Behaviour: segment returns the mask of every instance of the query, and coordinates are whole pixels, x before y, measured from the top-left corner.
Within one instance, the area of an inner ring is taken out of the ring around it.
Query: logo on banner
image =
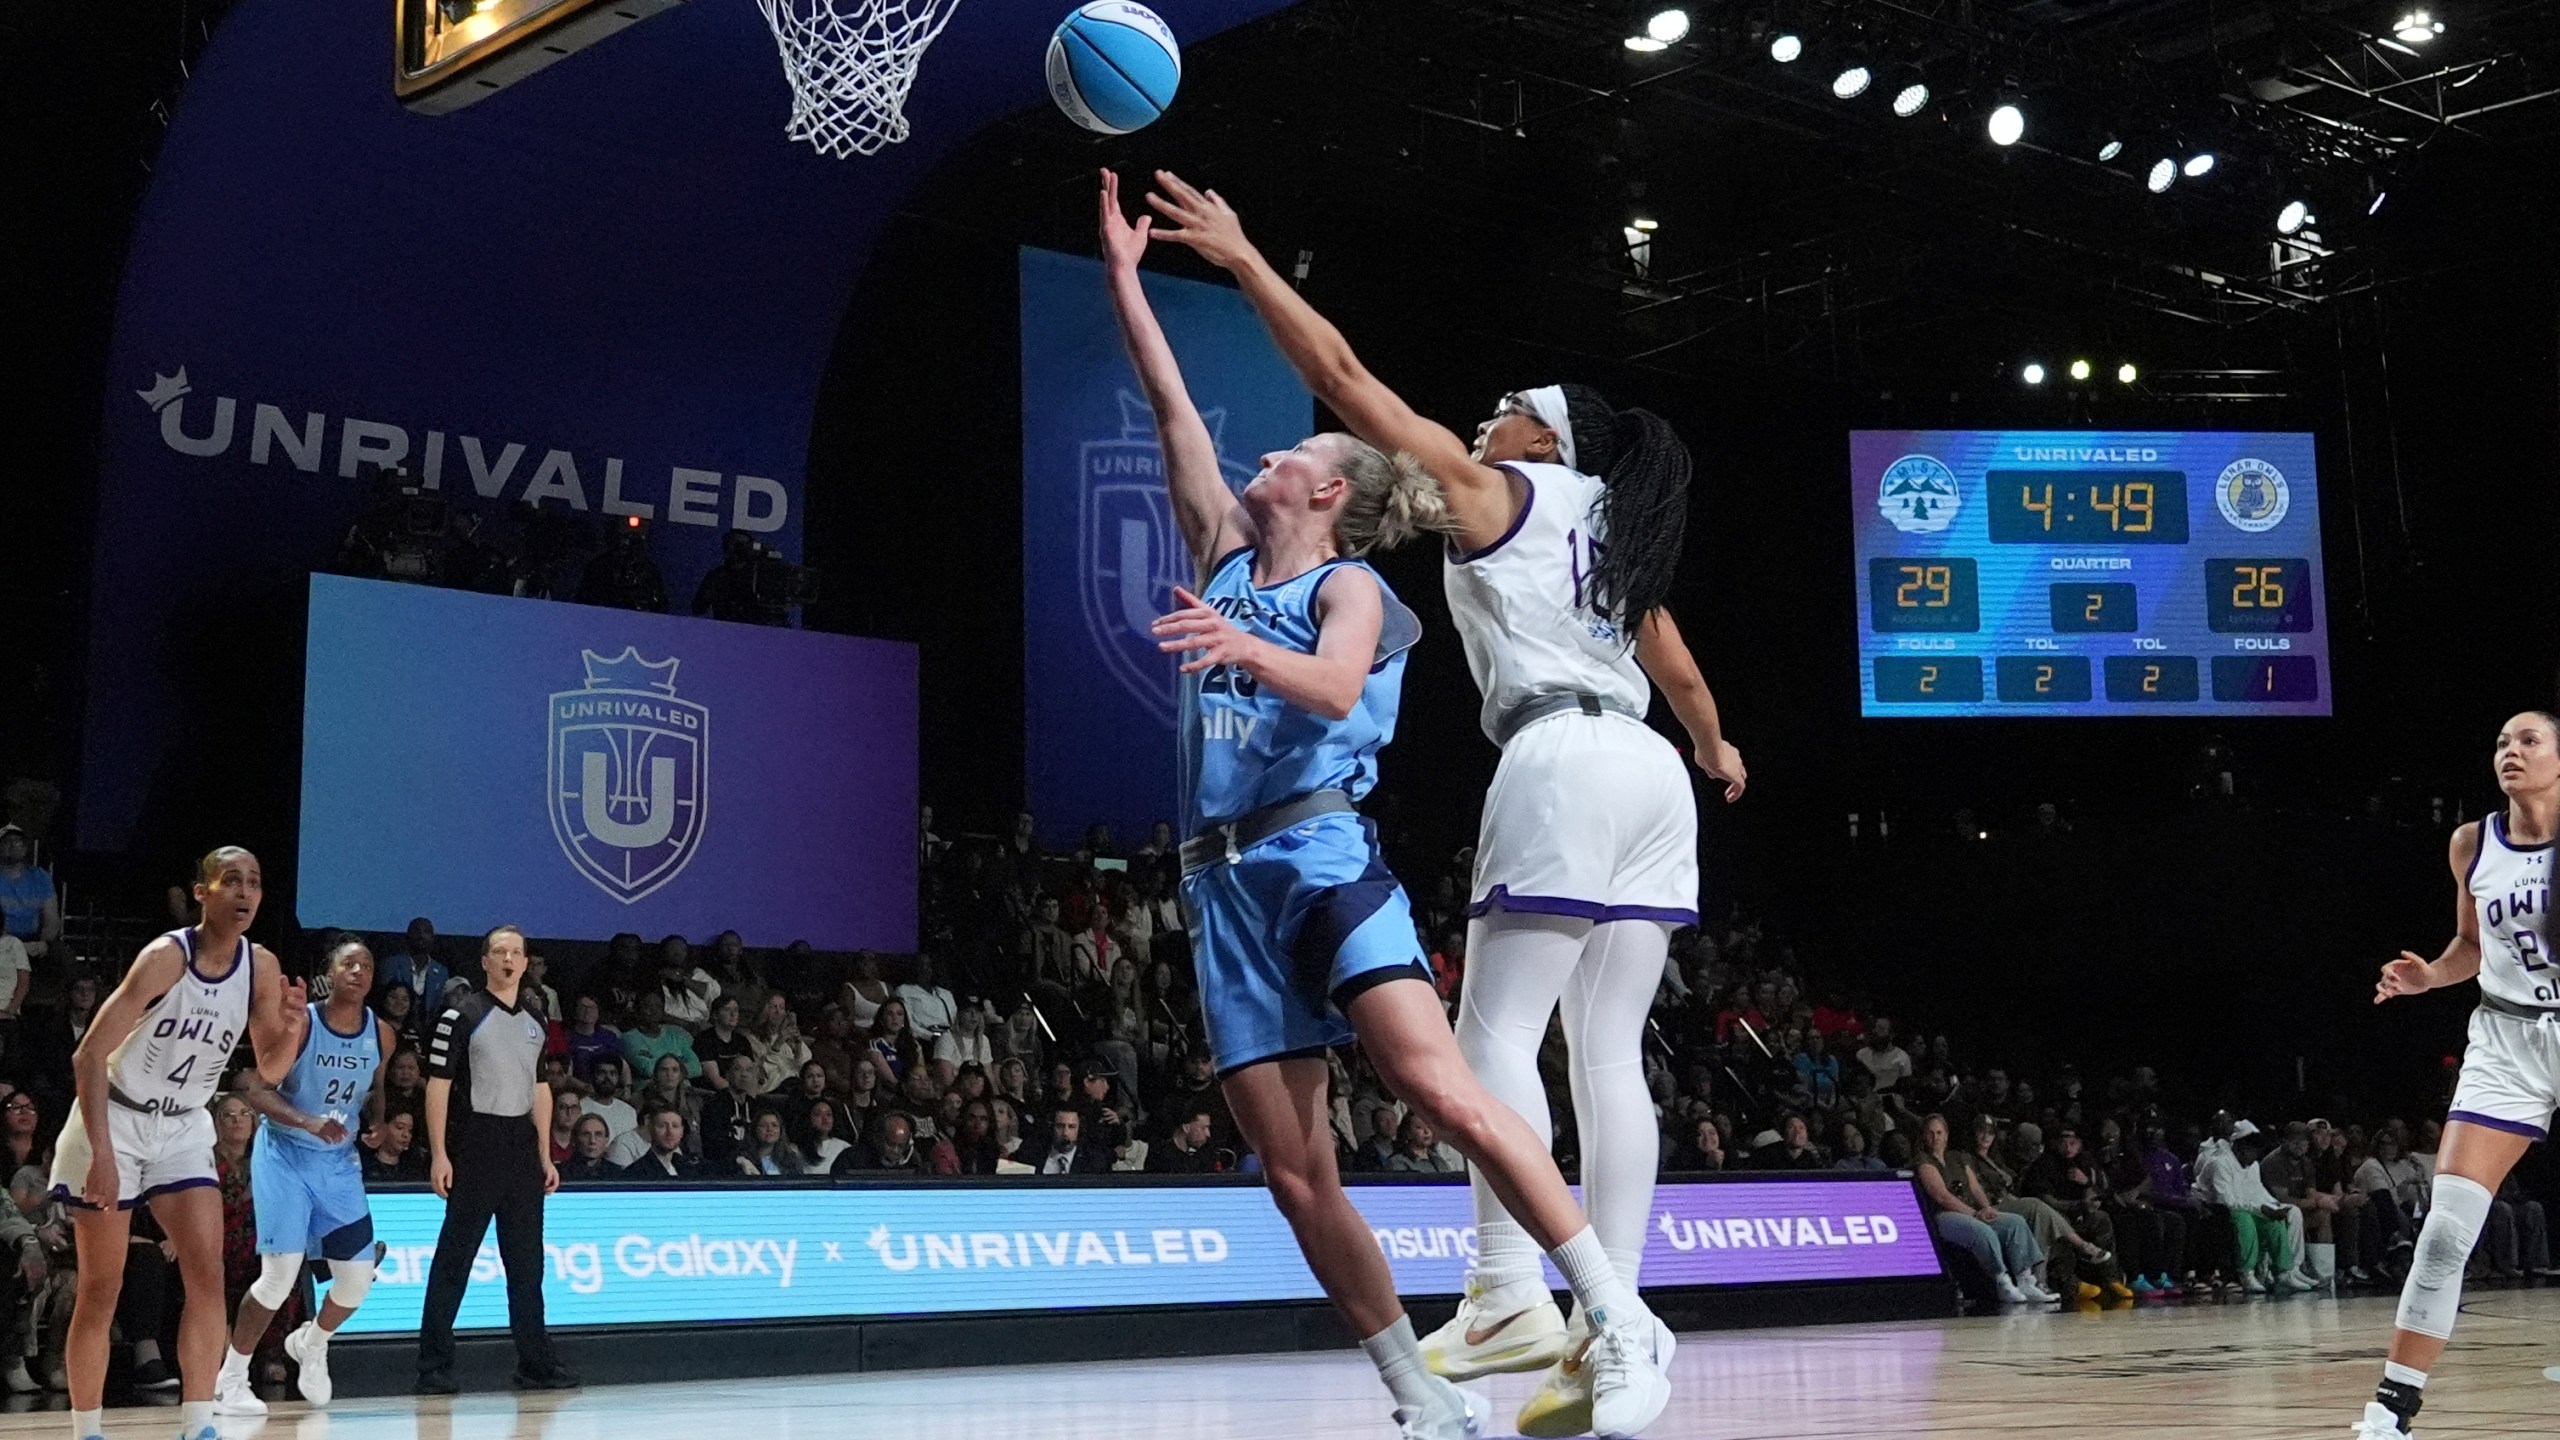
[[[2289,511],[2289,488],[2283,474],[2271,463],[2253,458],[2235,460],[2221,473],[2216,486],[2216,501],[2225,521],[2244,532],[2261,533],[2278,526]]]
[[[563,852],[580,873],[617,901],[632,904],[673,880],[699,852],[708,801],[707,708],[676,696],[677,659],[649,662],[630,646],[612,659],[584,650],[585,688],[553,694],[549,700],[549,820]]]
[[[1079,449],[1079,594],[1088,636],[1109,674],[1165,728],[1174,725],[1178,690],[1174,658],[1159,651],[1150,626],[1173,606],[1172,588],[1193,583],[1193,562],[1174,521],[1152,412],[1142,398],[1126,390],[1117,393],[1120,433],[1114,438],[1084,442]],[[1255,470],[1219,454],[1219,466],[1232,489],[1250,482]],[[1225,410],[1203,411],[1215,447],[1221,442]]]
[[[1894,461],[1884,470],[1878,500],[1879,511],[1902,533],[1935,533],[1949,528],[1961,506],[1957,480],[1952,471],[1934,456],[1912,453]]]

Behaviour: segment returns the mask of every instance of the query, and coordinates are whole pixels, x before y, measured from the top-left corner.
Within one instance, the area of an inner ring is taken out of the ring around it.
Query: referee
[[[433,1257],[420,1332],[418,1393],[455,1394],[453,1325],[483,1239],[494,1216],[518,1361],[513,1383],[521,1389],[573,1389],[579,1381],[559,1363],[545,1328],[541,1283],[547,1266],[543,1237],[543,1198],[559,1184],[547,1147],[552,1100],[547,1086],[535,1078],[546,1026],[519,1006],[519,985],[527,963],[523,933],[511,925],[487,933],[481,957],[485,983],[439,1014],[427,1054],[426,1120],[433,1153],[432,1184],[449,1203]]]

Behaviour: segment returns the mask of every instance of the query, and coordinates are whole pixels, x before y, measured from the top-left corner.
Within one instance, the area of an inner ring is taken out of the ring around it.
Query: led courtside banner
[[[1148,626],[1172,607],[1172,586],[1194,584],[1191,560],[1173,523],[1152,416],[1129,367],[1097,261],[1026,248],[1020,257],[1025,581],[1026,795],[1050,843],[1074,844],[1088,822],[1109,821],[1132,843],[1155,821],[1176,819],[1175,663],[1159,651]],[[1142,281],[1211,432],[1228,485],[1240,489],[1256,473],[1261,453],[1294,445],[1311,431],[1312,402],[1241,295],[1231,288],[1147,273]]]
[[[1863,715],[2328,715],[2332,705],[2314,444],[2310,434],[2225,432],[1859,431],[1850,438]]]
[[[928,1315],[1102,1307],[1308,1301],[1322,1298],[1267,1190],[1258,1184],[1053,1186],[1002,1182],[989,1186],[564,1190],[547,1201],[545,1303],[555,1326]],[[1939,1276],[1942,1271],[1910,1181],[1889,1176],[1666,1183],[1659,1188],[1643,1268],[1649,1288]],[[1350,1187],[1407,1296],[1457,1295],[1475,1242],[1468,1189],[1458,1184],[1375,1184]],[[379,1280],[348,1328],[357,1334],[415,1330],[444,1204],[430,1193],[412,1191],[372,1197],[376,1232],[388,1246]],[[458,1321],[466,1329],[505,1326],[504,1281],[493,1239],[484,1245]]]
[[[752,946],[806,939],[823,950],[914,948],[917,654],[908,644],[334,577],[313,577],[306,666],[299,907],[304,924],[397,931],[433,896],[435,912],[472,931],[504,921],[541,935],[708,934],[735,927]]]

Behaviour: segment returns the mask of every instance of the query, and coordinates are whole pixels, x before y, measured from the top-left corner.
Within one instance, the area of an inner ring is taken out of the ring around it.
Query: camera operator
[[[724,561],[705,576],[693,598],[692,613],[733,622],[785,627],[791,624],[791,609],[815,602],[818,572],[790,563],[781,554],[746,531],[733,529],[724,536]]]
[[[444,583],[445,555],[451,544],[451,515],[446,499],[417,485],[405,467],[378,470],[364,507],[342,541],[335,569],[349,576],[433,585]]]
[[[575,598],[579,603],[665,614],[670,607],[661,572],[648,549],[648,526],[635,515],[626,524],[614,527],[603,552],[588,563]]]

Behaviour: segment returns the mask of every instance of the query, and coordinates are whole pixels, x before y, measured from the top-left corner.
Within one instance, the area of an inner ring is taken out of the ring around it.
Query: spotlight
[[[2124,143],[2121,139],[2109,136],[2098,149],[2097,158],[2100,163],[2109,163],[2124,151]]]
[[[1651,218],[1640,217],[1632,220],[1630,226],[1633,230],[1647,234],[1651,234],[1659,229],[1659,222]]]
[[[2016,144],[2022,137],[2025,129],[2025,118],[2020,108],[2014,103],[2004,103],[1990,113],[1987,124],[1989,137],[1995,145],[2005,147]]]
[[[2121,384],[2131,385],[2138,379],[2138,372],[2136,367],[2131,361],[2120,364],[2116,372],[2116,377]]]
[[[2175,181],[2178,171],[2177,161],[2164,158],[2156,161],[2148,173],[2146,184],[2150,192],[2156,194],[2165,193]]]
[[[1893,113],[1900,118],[1910,118],[1919,114],[1927,106],[1930,96],[1930,89],[1925,82],[1915,81],[1902,87],[1897,93],[1892,103]]]
[[[2068,373],[2073,381],[2082,382],[2088,380],[2093,372],[2092,363],[2085,359],[2074,359],[2070,364]]]
[[[1801,57],[1804,48],[1802,38],[1792,33],[1781,33],[1772,39],[1769,52],[1772,59],[1779,63],[1792,63]]]
[[[2276,227],[2280,234],[2291,236],[2300,230],[2313,218],[2304,202],[2296,200],[2288,203],[2282,208],[2276,221]]]
[[[2415,45],[2425,43],[2444,33],[2445,27],[2443,23],[2432,18],[2429,12],[2422,8],[2403,14],[2394,24],[2393,31],[2395,37],[2404,44]]]
[[[1648,37],[1666,45],[1678,43],[1687,36],[1691,28],[1691,20],[1687,11],[1677,8],[1669,8],[1656,13],[1647,20],[1646,29]]]
[[[1837,99],[1847,100],[1856,98],[1867,90],[1872,80],[1871,70],[1861,64],[1854,64],[1839,72],[1832,83],[1832,92]]]
[[[2198,178],[2211,172],[2216,166],[2216,157],[2210,152],[2201,152],[2189,158],[2184,164],[2183,173],[2190,178]]]
[[[2046,369],[2041,363],[2029,362],[2021,370],[2021,378],[2028,386],[2041,386],[2046,378]]]

